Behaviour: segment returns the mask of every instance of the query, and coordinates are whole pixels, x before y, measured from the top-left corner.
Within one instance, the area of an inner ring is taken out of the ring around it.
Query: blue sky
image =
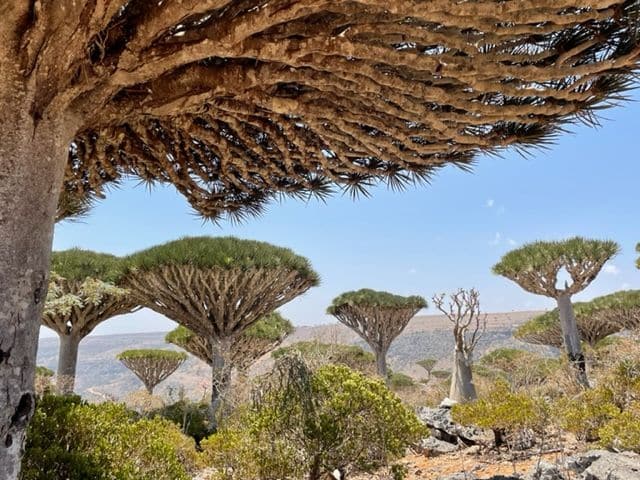
[[[372,197],[353,201],[349,197],[337,195],[325,203],[314,201],[308,203],[292,200],[272,205],[266,213],[241,225],[204,223],[193,214],[185,200],[169,186],[148,190],[132,181],[111,192],[82,223],[66,223],[56,226],[54,249],[78,247],[118,254],[125,254],[186,235],[232,235],[284,245],[309,258],[322,278],[322,284],[280,310],[298,326],[332,321],[323,313],[333,297],[344,291],[366,287],[429,297],[461,287],[479,289],[484,311],[515,311],[552,307],[550,300],[524,292],[518,286],[491,273],[491,267],[507,250],[536,239],[559,239],[575,235],[618,240],[623,252],[609,263],[591,286],[576,298],[585,299],[622,289],[640,288],[640,270],[635,269],[635,245],[640,239],[638,224],[640,167],[638,141],[640,130],[640,94],[636,93],[634,102],[604,112],[601,129],[576,126],[547,151],[535,151],[527,160],[510,150],[500,158],[481,156],[471,174],[450,167],[441,171],[430,186],[413,187],[404,192],[391,192],[382,187],[372,190]],[[172,322],[147,310],[131,315],[113,319],[98,327],[93,334],[162,331],[172,328]]]

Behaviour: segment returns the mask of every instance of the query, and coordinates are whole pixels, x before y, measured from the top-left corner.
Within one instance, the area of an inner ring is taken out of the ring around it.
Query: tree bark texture
[[[58,364],[56,378],[56,387],[59,394],[66,395],[72,394],[74,390],[78,355],[79,339],[72,335],[59,334],[59,351]]]
[[[476,399],[477,397],[475,386],[473,382],[471,366],[471,362],[462,351],[456,350],[454,353],[454,362],[449,397],[456,402],[467,402]]]
[[[230,382],[230,366],[227,360],[229,352],[230,343],[230,339],[224,339],[212,338],[212,385],[211,402],[209,410],[210,424],[210,430],[213,431],[217,430],[219,417],[222,409],[225,394]]]
[[[589,383],[586,370],[586,364],[584,355],[582,351],[580,336],[572,304],[570,295],[562,295],[557,298],[557,302],[564,346],[570,363],[574,370],[576,381],[585,388],[589,388]]]
[[[18,89],[6,92],[7,84],[12,85],[12,79],[0,78],[0,120],[0,389],[0,479],[13,480],[18,478],[26,428],[34,410],[34,376],[40,319],[47,292],[49,263],[55,212],[64,170],[68,145],[57,127],[47,121],[37,123],[28,115],[29,109],[22,100],[22,92]]]
[[[388,372],[386,360],[387,350],[374,350],[375,354],[376,362],[377,374],[381,377],[387,381],[388,379]]]

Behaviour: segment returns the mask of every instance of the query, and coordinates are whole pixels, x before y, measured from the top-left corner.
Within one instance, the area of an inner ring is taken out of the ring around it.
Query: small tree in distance
[[[478,291],[474,289],[468,290],[461,289],[449,296],[449,301],[445,302],[446,294],[434,295],[433,300],[435,307],[445,315],[453,325],[453,332],[455,344],[453,369],[449,397],[456,402],[465,402],[478,398],[473,380],[472,368],[473,360],[473,353],[479,341],[486,329],[486,315],[481,312]]]
[[[581,340],[572,304],[571,297],[585,289],[595,278],[607,261],[618,253],[619,247],[615,242],[585,239],[580,237],[575,237],[564,241],[534,242],[506,254],[493,268],[494,273],[501,275],[515,282],[528,292],[553,298],[557,303],[563,341],[569,360],[574,370],[577,382],[585,387],[589,387],[584,356],[581,345]],[[565,282],[564,286],[558,286],[558,275],[563,269],[570,276],[572,283]]]
[[[386,355],[392,342],[405,328],[411,319],[422,309],[428,307],[425,299],[419,296],[404,297],[381,291],[376,291],[369,289],[362,289],[357,291],[346,292],[335,298],[326,311],[335,317],[342,323],[356,332],[372,349],[376,358],[377,371],[380,376],[386,379],[387,375]]]
[[[73,392],[75,381],[79,344],[83,338],[90,334],[97,325],[115,316],[132,312],[138,306],[131,298],[128,291],[118,286],[122,276],[121,259],[112,255],[77,249],[53,252],[52,259],[50,284],[42,319],[42,324],[59,334],[59,349],[56,385],[58,392],[62,394],[69,394]]]
[[[152,395],[155,387],[172,374],[183,364],[187,357],[186,353],[159,349],[137,349],[123,351],[116,357],[119,361],[136,375],[143,383],[149,395]]]
[[[432,374],[432,372],[434,368],[437,363],[437,360],[432,358],[426,358],[416,362],[416,364],[424,369],[427,373],[427,377],[425,380],[426,382],[430,381]]]

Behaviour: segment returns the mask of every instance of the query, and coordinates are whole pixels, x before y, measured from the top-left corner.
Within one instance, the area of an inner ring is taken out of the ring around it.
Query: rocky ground
[[[490,449],[491,433],[461,426],[452,421],[449,407],[445,405],[438,408],[424,408],[419,411],[419,418],[431,429],[431,436],[422,441],[418,451],[404,458],[400,463],[406,467],[406,480],[640,480],[640,455],[629,452],[618,453],[600,450],[587,450],[586,446],[570,438],[559,438],[551,445],[540,447],[533,444],[513,445],[510,451]],[[394,480],[389,471],[382,471],[376,474],[354,477],[358,480]]]

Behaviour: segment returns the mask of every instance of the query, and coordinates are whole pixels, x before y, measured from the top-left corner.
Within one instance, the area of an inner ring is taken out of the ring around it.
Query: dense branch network
[[[119,354],[117,357],[120,362],[135,374],[143,383],[148,393],[152,394],[155,387],[172,374],[183,364],[187,357],[185,353],[167,350],[149,349],[140,349],[136,350],[127,350]]]
[[[264,317],[232,340],[229,350],[230,358],[226,359],[230,367],[244,373],[259,359],[280,345],[287,335],[293,331],[293,327],[290,322],[283,318],[277,313],[273,313]],[[167,342],[175,344],[209,365],[213,364],[213,348],[210,338],[195,334],[194,332],[183,326],[179,326],[164,337]]]
[[[386,377],[386,355],[392,342],[405,328],[409,322],[422,308],[426,308],[427,304],[425,300],[419,296],[404,297],[383,292],[366,289],[362,289],[357,291],[347,292],[335,298],[327,311],[342,323],[352,329],[369,345],[376,355],[378,372],[381,376]]]
[[[637,330],[640,326],[640,290],[629,290],[595,298],[588,302],[578,302],[573,305],[578,329],[582,340],[593,347],[601,340],[612,334],[625,330]],[[563,338],[558,309],[554,309],[530,320],[519,327],[514,334],[519,339],[529,343],[552,346],[559,348],[563,346]]]
[[[478,152],[543,145],[553,138],[563,123],[579,120],[594,123],[593,111],[618,99],[629,88],[640,57],[639,1],[528,0],[523,2],[382,1],[194,0],[149,3],[145,0],[91,1],[63,0],[45,5],[20,0],[14,11],[25,11],[17,24],[22,68],[36,87],[31,109],[36,119],[67,111],[78,129],[70,149],[65,188],[78,196],[103,194],[105,185],[132,173],[149,182],[172,182],[199,213],[209,217],[255,213],[274,195],[326,195],[334,183],[357,193],[380,179],[395,187],[417,180],[428,180],[434,170],[446,164],[467,166]]]

